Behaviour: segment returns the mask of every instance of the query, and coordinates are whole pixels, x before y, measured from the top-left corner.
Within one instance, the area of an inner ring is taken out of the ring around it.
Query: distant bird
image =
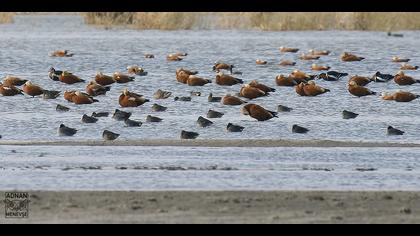
[[[400,136],[405,134],[405,132],[394,128],[391,126],[389,126],[387,130],[387,134],[391,136]]]
[[[316,60],[320,59],[320,56],[310,54],[306,54],[302,53],[299,57],[299,59],[304,60]]]
[[[125,123],[127,127],[140,127],[142,126],[142,122],[138,121],[134,121],[134,120],[127,119],[126,121],[125,119]]]
[[[297,48],[291,48],[282,46],[282,47],[279,48],[280,52],[285,53],[296,53],[300,50]]]
[[[420,83],[420,80],[417,80],[412,77],[405,75],[405,73],[401,71],[396,74],[394,78],[394,82],[401,86],[403,86],[412,85],[416,83]]]
[[[276,112],[269,111],[262,107],[258,105],[254,104],[248,104],[243,107],[241,111],[243,115],[248,115],[255,119],[259,121],[266,121],[271,119],[275,117],[278,117]]]
[[[71,57],[75,55],[73,53],[69,53],[69,51],[67,50],[57,50],[53,52],[49,55],[52,57]]]
[[[362,97],[372,95],[376,95],[376,92],[374,92],[369,89],[362,86],[359,86],[356,82],[352,81],[349,83],[348,90],[350,93],[351,94],[358,97]]]
[[[354,82],[358,85],[361,86],[365,86],[372,82],[372,79],[367,77],[359,76],[356,75],[356,76],[351,77],[349,81],[350,84],[350,82]]]
[[[196,139],[199,135],[199,134],[195,132],[183,131],[185,130],[181,131],[181,139]]]
[[[72,74],[72,73],[65,71],[63,71],[59,78],[59,81],[63,83],[71,85],[72,84],[80,83],[84,83],[85,81],[86,80],[81,79],[77,76]]]
[[[278,105],[278,112],[291,112],[293,109],[282,105]]]
[[[224,96],[221,101],[221,102],[223,105],[238,106],[246,103],[248,103],[236,97],[232,96],[229,94],[225,96]]]
[[[48,75],[51,80],[55,81],[59,81],[60,76],[62,75],[63,71],[59,70],[54,69],[56,68],[51,67],[49,70],[49,74]]]
[[[284,60],[280,61],[279,65],[282,66],[295,66],[296,64],[296,62],[289,60]]]
[[[419,66],[416,66],[410,65],[406,63],[405,63],[401,65],[400,69],[403,70],[418,70],[419,68]]]
[[[208,102],[221,102],[222,98],[223,97],[214,97],[212,93],[210,93],[208,97]]]
[[[226,126],[228,127],[226,128],[228,132],[241,132],[246,128],[244,127],[230,123]]]
[[[392,58],[392,62],[399,63],[406,63],[410,61],[410,59],[406,59],[395,56]]]
[[[98,72],[95,77],[95,82],[97,82],[99,84],[103,86],[106,86],[116,83],[116,80],[111,76],[105,75],[101,72]]]
[[[213,66],[213,71],[220,72],[220,70],[226,70],[230,71],[231,75],[233,72],[233,68],[235,67],[234,65],[218,62]]]
[[[178,97],[178,96],[174,98],[174,101],[177,101],[188,102],[192,101],[192,98],[190,97]]]
[[[394,79],[394,76],[390,74],[383,74],[378,71],[378,73],[377,71],[373,77],[372,76],[372,81],[377,82],[387,82]]]
[[[99,120],[97,118],[89,116],[85,114],[82,116],[82,122],[85,123],[89,124],[94,123],[95,123]]]
[[[92,115],[92,117],[99,118],[105,117],[109,117],[110,113],[109,115],[109,112],[93,112]]]
[[[211,110],[209,110],[207,114],[207,118],[211,119],[218,118],[222,118],[224,115],[225,114],[217,111]]]
[[[62,91],[56,91],[44,90],[43,93],[43,98],[46,99],[55,99],[59,97],[61,92]]]
[[[310,54],[320,56],[326,56],[330,54],[332,52],[328,50],[318,50],[310,49],[309,52]]]
[[[405,37],[403,36],[405,35],[396,33],[388,32],[387,35],[391,37],[400,37],[398,38]]]
[[[67,107],[59,104],[56,106],[56,111],[62,112],[66,112],[70,111],[70,108]]]
[[[165,99],[169,98],[172,94],[172,92],[166,91],[159,89],[154,93],[153,98],[156,99]]]
[[[326,66],[324,66],[316,64],[312,64],[311,66],[311,70],[317,71],[321,71],[323,70],[327,71],[332,67]]]
[[[317,76],[318,79],[323,79],[325,81],[337,81],[341,78],[340,77],[336,77],[332,75],[328,75],[327,73],[322,73]]]
[[[257,59],[256,62],[257,65],[266,65],[268,62],[264,60]]]
[[[142,105],[148,102],[150,102],[151,101],[147,99],[142,95],[141,95],[131,92],[126,89],[125,89],[119,98],[119,103],[121,107],[137,107]]]
[[[9,87],[14,86],[21,86],[25,84],[28,80],[25,80],[17,77],[7,76],[6,77],[3,81],[3,86]]]
[[[344,62],[350,62],[361,61],[365,59],[364,57],[360,57],[350,53],[346,52],[344,52],[341,56],[341,60]]]
[[[117,83],[122,84],[131,82],[135,80],[135,77],[133,77],[123,74],[119,72],[116,72],[113,74],[113,78]]]
[[[77,130],[72,128],[70,128],[66,126],[63,124],[61,124],[58,130],[59,137],[60,136],[74,136],[77,132]]]
[[[216,76],[216,84],[223,86],[232,86],[238,84],[243,84],[244,82],[243,80],[236,78],[232,76],[223,74],[224,73],[219,72]]]
[[[157,112],[163,112],[167,110],[167,107],[162,106],[157,104],[154,104],[152,107],[152,111]]]
[[[124,121],[130,118],[132,114],[131,112],[125,112],[118,109],[116,109],[113,115],[113,119],[114,119],[118,121]]]
[[[416,99],[420,98],[420,96],[418,95],[412,94],[414,93],[399,90],[395,93],[391,94],[386,93],[382,93],[382,98],[385,100],[393,100],[397,102],[410,102]]]
[[[293,125],[292,130],[293,133],[304,134],[308,133],[309,131],[309,129],[302,127],[298,125]]]
[[[350,119],[354,119],[358,117],[359,115],[360,114],[355,113],[345,110],[342,113],[343,119],[347,119],[346,120]]]
[[[201,92],[197,92],[194,91],[190,92],[191,96],[195,96],[200,97],[201,96]]]
[[[102,135],[103,139],[106,141],[113,141],[117,139],[120,135],[121,134],[117,134],[107,130],[105,130]]]
[[[107,95],[106,94],[109,90],[110,92],[111,87],[106,87],[99,84],[95,81],[91,81],[86,87],[86,92],[91,96]]]
[[[146,118],[146,122],[155,123],[157,123],[162,121],[164,120],[158,117],[153,117],[155,116],[148,115]]]
[[[167,60],[168,61],[181,61],[184,59],[180,56],[175,54],[169,54],[169,56],[168,54],[166,58]]]
[[[147,72],[142,68],[136,65],[132,65],[134,66],[128,66],[127,68],[127,72],[130,74],[134,74],[140,76],[145,76],[149,73]]]
[[[144,57],[148,59],[151,59],[156,57],[152,54],[144,54]]]
[[[198,126],[205,128],[206,127],[213,125],[213,122],[209,120],[204,118],[205,117],[200,116],[197,121]]]

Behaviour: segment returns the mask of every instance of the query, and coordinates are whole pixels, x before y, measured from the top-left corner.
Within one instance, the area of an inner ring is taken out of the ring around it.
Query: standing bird
[[[349,83],[348,90],[350,93],[351,94],[358,97],[362,97],[372,95],[376,95],[376,92],[374,92],[369,89],[362,86],[359,86],[356,82],[352,81]]]
[[[59,81],[63,83],[71,85],[72,84],[79,83],[83,83],[86,81],[82,79],[81,79],[77,76],[72,74],[72,73],[65,71],[63,71],[63,72],[59,78]]]
[[[251,116],[253,118],[259,121],[266,121],[271,119],[275,117],[277,117],[277,112],[275,112],[269,111],[262,107],[258,105],[254,104],[247,104],[249,105],[245,105],[242,109],[242,114]]]
[[[121,106],[122,107],[137,107],[142,105],[147,102],[151,102],[143,96],[135,93],[130,92],[126,89],[125,89],[119,98],[119,103]]]

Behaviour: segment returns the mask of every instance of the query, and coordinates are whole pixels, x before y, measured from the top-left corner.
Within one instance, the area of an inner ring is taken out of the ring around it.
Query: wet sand
[[[374,148],[387,147],[420,147],[420,143],[403,143],[381,142],[370,142],[348,141],[318,140],[285,140],[263,139],[253,140],[255,139],[245,139],[229,140],[219,139],[187,140],[165,139],[146,139],[144,140],[118,140],[109,142],[92,140],[76,140],[54,141],[0,141],[1,146],[9,145],[16,146],[153,146],[192,147],[370,147]]]
[[[6,223],[420,223],[420,192],[344,192],[322,191],[237,191],[233,192],[225,191],[175,191],[144,191],[142,192],[30,192],[31,196],[29,218],[18,220],[1,220]],[[0,212],[4,212],[4,205],[1,203]],[[4,192],[0,192],[1,196],[4,196]]]

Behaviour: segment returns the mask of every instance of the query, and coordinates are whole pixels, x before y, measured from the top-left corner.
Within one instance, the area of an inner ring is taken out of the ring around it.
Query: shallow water
[[[0,173],[2,177],[0,189],[61,190],[177,190],[181,189],[208,190],[244,190],[268,189],[344,190],[420,190],[420,179],[419,148],[272,148],[236,148],[144,147],[26,147],[0,146]]]
[[[304,52],[312,48],[332,50],[332,55],[321,58],[317,63],[331,66],[335,70],[361,75],[371,76],[377,71],[395,74],[400,66],[389,61],[393,56],[409,57],[414,65],[420,64],[420,56],[415,51],[420,45],[420,32],[404,32],[405,38],[389,38],[382,32],[270,32],[248,31],[161,31],[107,30],[86,26],[80,16],[17,16],[13,24],[0,25],[0,77],[10,74],[29,79],[48,90],[84,90],[85,84],[67,85],[51,81],[47,76],[49,67],[73,72],[86,80],[91,80],[98,70],[110,75],[116,71],[124,71],[128,65],[138,64],[149,72],[148,76],[138,77],[135,82],[124,85],[113,85],[111,92],[106,96],[99,97],[100,102],[93,105],[78,106],[67,103],[62,97],[56,100],[46,100],[24,96],[11,98],[1,97],[0,135],[6,140],[31,141],[100,140],[102,131],[108,129],[121,134],[121,140],[153,139],[178,139],[181,129],[200,132],[200,139],[322,139],[337,140],[420,143],[420,102],[416,101],[406,104],[382,101],[379,97],[356,98],[349,95],[346,89],[347,78],[338,82],[318,82],[333,92],[314,98],[299,97],[291,88],[276,87],[278,91],[267,97],[253,101],[274,111],[279,103],[295,109],[290,113],[280,114],[279,118],[266,122],[258,122],[240,114],[239,108],[207,103],[207,96],[211,91],[217,96],[238,92],[241,86],[221,87],[214,84],[196,88],[176,83],[175,70],[181,67],[198,70],[204,78],[215,78],[211,68],[215,61],[221,60],[234,64],[244,75],[239,77],[248,82],[255,79],[275,87],[274,77],[279,74],[289,74],[294,68],[308,72],[312,63],[297,60],[296,55],[281,55],[277,48],[281,46],[299,47]],[[416,148],[198,148],[166,147],[162,148],[144,147],[14,147],[0,146],[1,189],[264,189],[419,189],[418,158],[420,151]],[[80,120],[83,114],[90,114],[95,111],[112,111],[118,107],[118,96],[124,88],[140,93],[151,99],[151,103],[138,108],[124,110],[133,112],[133,119],[144,121],[149,114],[161,117],[165,121],[157,124],[145,124],[140,128],[126,128],[123,123],[104,117],[95,125],[82,124]],[[188,96],[190,91],[201,91],[204,97],[194,97],[192,102],[174,102],[173,99],[154,101],[151,96],[158,89],[170,90],[176,96]],[[226,113],[222,119],[214,119],[215,125],[204,129],[196,126],[197,116],[204,116],[210,108]],[[342,63],[338,59],[342,51],[349,51],[368,58],[360,63]],[[72,138],[57,137],[57,127],[62,123],[78,129],[78,134]],[[186,51],[190,54],[182,62],[166,62],[165,55],[178,51]],[[398,90],[399,86],[391,82],[387,84],[372,84],[368,87],[377,92]],[[224,131],[229,121],[247,127],[242,134],[232,134]],[[50,58],[49,53],[58,49],[67,49],[76,54],[71,58]],[[388,137],[385,130],[389,124],[408,132],[403,137]],[[291,134],[292,124],[299,124],[312,130],[308,135]],[[341,111],[345,109],[360,113],[360,117],[349,121],[341,120]],[[284,58],[298,61],[297,67],[278,67],[278,62]],[[168,111],[163,113],[152,112],[151,107],[154,102],[168,107]],[[58,113],[54,109],[58,103],[72,108],[70,112]],[[254,65],[257,58],[269,60],[267,67]],[[420,84],[403,89],[419,94]],[[154,53],[156,59],[144,59],[143,53]],[[375,168],[375,171],[359,172],[355,168]],[[407,73],[420,78],[419,71]],[[100,167],[101,170],[93,170],[88,167]]]

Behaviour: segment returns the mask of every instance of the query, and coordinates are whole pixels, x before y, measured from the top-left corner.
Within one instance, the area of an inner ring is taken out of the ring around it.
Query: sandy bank
[[[374,192],[284,191],[256,192],[245,191],[231,192],[219,192],[215,191],[203,192],[177,191],[179,192],[162,191],[158,192],[31,192],[29,219],[11,220],[5,218],[5,223],[420,223],[420,192]],[[1,203],[0,212],[4,212],[4,205]],[[2,191],[1,196],[5,196]]]

